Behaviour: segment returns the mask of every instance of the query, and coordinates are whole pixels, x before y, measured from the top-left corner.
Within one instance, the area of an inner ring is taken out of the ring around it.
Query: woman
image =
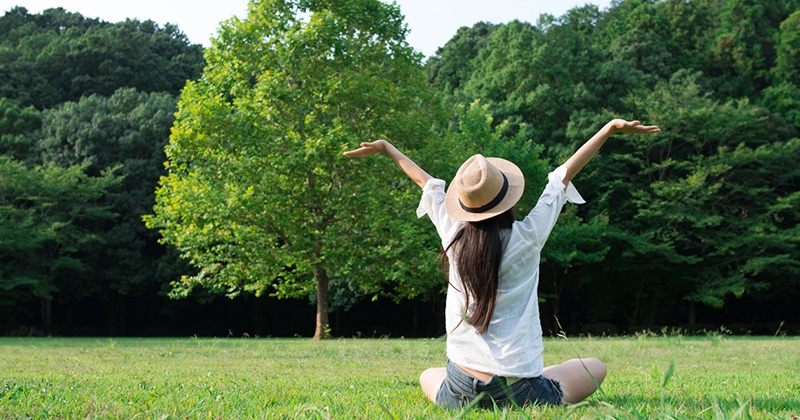
[[[537,295],[540,252],[556,221],[565,201],[584,203],[570,181],[592,158],[611,135],[617,133],[653,133],[661,131],[657,126],[642,126],[640,122],[615,119],[608,123],[561,166],[548,175],[549,182],[534,208],[522,221],[515,221],[512,210],[524,191],[524,176],[517,166],[506,160],[475,155],[462,164],[446,193],[444,181],[432,177],[385,140],[362,143],[360,149],[344,152],[349,157],[365,157],[378,153],[387,154],[424,191],[416,214],[429,216],[442,240],[446,258],[443,263],[449,284],[447,293],[445,314],[447,333],[447,367],[426,369],[420,376],[421,387],[430,400],[446,408],[458,408],[480,397],[477,405],[484,407],[515,405],[577,403],[596,391],[606,374],[606,366],[597,359],[573,359],[545,369],[542,356],[543,347]]]

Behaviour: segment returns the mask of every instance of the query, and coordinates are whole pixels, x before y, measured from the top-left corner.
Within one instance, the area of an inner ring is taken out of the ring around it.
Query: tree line
[[[482,101],[496,120],[507,122],[504,137],[524,132],[531,141],[544,146],[544,155],[552,165],[561,160],[609,116],[622,115],[661,126],[664,134],[651,138],[636,138],[610,144],[577,181],[593,204],[566,211],[580,223],[572,231],[570,218],[561,222],[543,255],[542,290],[549,291],[553,314],[560,314],[562,294],[566,304],[588,307],[589,321],[614,320],[618,324],[641,325],[703,321],[697,316],[711,308],[727,312],[724,322],[744,324],[790,316],[779,308],[788,308],[797,294],[798,258],[798,93],[798,2],[705,1],[621,1],[604,12],[591,5],[572,9],[560,18],[543,15],[535,25],[518,21],[503,25],[480,24],[460,30],[427,64],[429,82],[444,92],[452,104]]]
[[[24,323],[48,332],[70,326],[73,312],[80,311],[90,297],[96,314],[119,326],[124,325],[125,301],[144,293],[156,293],[186,268],[174,250],[157,244],[157,233],[147,230],[140,218],[152,210],[155,184],[163,173],[164,149],[174,117],[176,98],[187,79],[197,78],[204,64],[200,45],[191,45],[175,26],[160,27],[153,22],[130,20],[114,24],[86,18],[59,8],[30,15],[24,7],[15,7],[0,18],[0,198],[0,309],[6,330]],[[39,310],[33,313],[23,304],[33,301],[39,303]],[[52,302],[59,303],[61,310],[54,320]]]
[[[511,158],[525,171],[528,188],[516,212],[523,215],[533,204],[546,175],[610,117],[634,118],[662,127],[661,135],[612,139],[575,182],[588,204],[567,207],[542,253],[541,290],[544,330],[632,331],[640,327],[705,323],[738,324],[759,334],[758,325],[796,321],[800,267],[798,205],[800,198],[800,87],[800,4],[796,1],[615,1],[606,11],[590,5],[572,9],[562,16],[541,15],[537,22],[480,23],[460,29],[433,57],[424,58],[409,46],[400,9],[377,1],[287,1],[255,2],[246,19],[225,21],[208,50],[190,44],[177,27],[133,20],[112,24],[54,8],[35,16],[18,6],[0,19],[0,308],[7,330],[32,316],[22,303],[38,302],[40,328],[51,332],[70,323],[70,313],[90,301],[113,325],[122,326],[136,296],[149,295],[169,306],[172,298],[205,302],[224,295],[241,302],[272,297],[305,299],[317,306],[317,338],[341,332],[328,313],[338,314],[373,300],[416,303],[435,309],[445,287],[438,263],[439,242],[428,223],[413,216],[419,191],[398,174],[385,171],[380,162],[345,160],[340,152],[377,137],[390,138],[436,176],[449,180],[463,159],[475,152]],[[54,320],[53,301],[62,309]]]

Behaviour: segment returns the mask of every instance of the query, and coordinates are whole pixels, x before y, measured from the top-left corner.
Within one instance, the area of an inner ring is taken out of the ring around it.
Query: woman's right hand
[[[594,157],[597,152],[610,136],[616,133],[639,134],[657,133],[661,131],[658,126],[645,126],[641,125],[640,121],[627,121],[623,119],[614,119],[608,123],[582,146],[563,164],[567,167],[567,174],[563,177],[564,184],[566,187],[576,174]]]
[[[389,144],[386,140],[377,140],[373,142],[363,142],[360,144],[360,148],[353,150],[344,152],[344,156],[361,158],[370,156],[377,153],[385,153]]]
[[[645,126],[641,125],[640,121],[627,121],[623,119],[614,119],[607,124],[612,128],[612,133],[639,134],[644,134],[660,132],[660,128],[657,126]]]

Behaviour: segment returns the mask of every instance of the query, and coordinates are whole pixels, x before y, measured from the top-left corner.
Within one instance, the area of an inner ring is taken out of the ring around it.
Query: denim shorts
[[[453,363],[448,361],[446,371],[447,375],[436,395],[436,404],[448,409],[460,409],[481,396],[476,405],[481,408],[506,407],[515,405],[519,406],[548,404],[557,405],[563,405],[563,391],[558,381],[539,376],[540,377],[518,379],[509,386],[505,377],[495,376],[486,383],[470,376]]]

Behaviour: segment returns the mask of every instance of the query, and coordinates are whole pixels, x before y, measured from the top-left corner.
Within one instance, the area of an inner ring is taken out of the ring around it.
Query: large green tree
[[[208,66],[199,81],[188,83],[180,99],[177,121],[167,149],[169,175],[161,180],[154,216],[148,218],[148,226],[159,229],[167,243],[175,244],[200,272],[175,284],[180,295],[199,285],[234,296],[242,291],[286,297],[313,296],[317,301],[316,339],[328,337],[329,288],[337,284],[351,284],[362,293],[376,294],[386,290],[396,295],[415,296],[423,287],[434,265],[416,262],[425,237],[414,223],[415,194],[407,181],[393,173],[385,174],[385,162],[348,160],[341,153],[365,141],[381,137],[393,139],[406,150],[421,149],[438,114],[438,101],[426,84],[420,56],[405,41],[406,29],[398,7],[373,0],[270,0],[250,3],[247,20],[232,19],[224,23],[206,56]]]
[[[652,243],[697,261],[674,265],[672,278],[689,287],[681,297],[686,301],[722,308],[728,297],[739,297],[773,287],[773,280],[781,278],[795,278],[800,271],[798,224],[800,213],[790,203],[797,202],[800,171],[795,163],[800,159],[800,141],[786,137],[790,131],[782,121],[770,118],[768,113],[745,100],[720,103],[712,100],[698,88],[691,76],[677,74],[669,85],[665,84],[635,104],[654,119],[660,119],[671,129],[663,144],[640,145],[648,148],[636,154],[650,161],[641,169],[652,181],[648,188],[634,194],[634,201],[639,209],[636,217],[648,227],[639,231]]]

